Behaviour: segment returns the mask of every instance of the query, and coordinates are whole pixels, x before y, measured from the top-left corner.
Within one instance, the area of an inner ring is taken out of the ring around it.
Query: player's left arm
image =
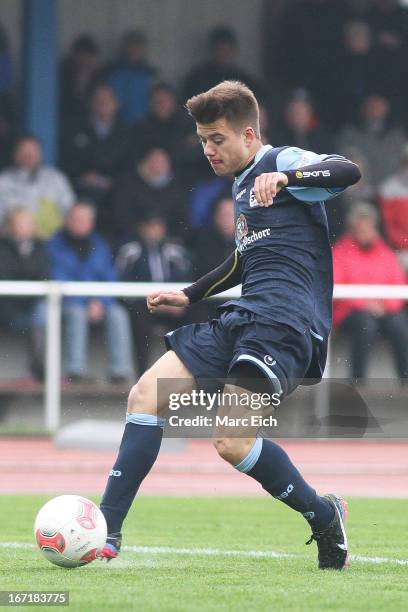
[[[254,192],[257,202],[262,206],[271,206],[276,195],[282,188],[286,188],[297,199],[310,203],[331,199],[343,191],[349,186],[355,184],[362,177],[357,165],[344,157],[339,155],[320,155],[294,147],[289,147],[277,155],[276,163],[278,172],[263,173],[255,179]]]
[[[241,284],[242,270],[241,256],[236,248],[231,255],[215,269],[209,272],[187,287],[179,291],[165,292],[161,291],[147,295],[147,306],[150,312],[153,312],[163,305],[180,306],[186,306],[208,297],[218,294],[228,289]]]

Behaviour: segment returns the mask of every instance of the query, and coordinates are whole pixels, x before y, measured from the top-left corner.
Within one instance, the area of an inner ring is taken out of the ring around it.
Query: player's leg
[[[218,429],[213,443],[221,457],[233,465],[237,470],[250,476],[259,482],[264,489],[274,497],[304,516],[314,530],[326,527],[334,517],[333,509],[326,499],[320,497],[312,487],[308,484],[282,448],[271,440],[257,437],[257,427],[240,417],[250,416],[267,416],[264,410],[255,412],[241,407],[250,404],[251,400],[247,401],[238,400],[236,405],[225,405],[220,408],[219,414],[229,415],[235,424],[228,428]],[[253,365],[240,363],[236,371],[232,370],[230,378],[234,382],[225,386],[224,393],[227,398],[233,397],[251,396],[251,391],[240,386],[240,379],[253,382],[246,386],[254,388],[255,385],[262,389],[262,393],[272,392],[267,381],[262,379]],[[236,422],[245,422],[245,426],[237,427]]]
[[[285,452],[278,444],[268,439],[256,438],[248,450],[248,441],[245,437],[239,447],[235,441],[220,439],[216,443],[221,455],[240,471],[247,474],[256,480],[274,497],[304,516],[310,525],[313,533],[311,540],[316,540],[319,548],[319,568],[324,568],[342,569],[347,563],[347,540],[344,528],[345,503],[340,497],[333,495],[320,496],[306,481]],[[312,338],[309,332],[302,334],[284,325],[271,325],[266,323],[250,322],[243,330],[235,348],[229,376],[233,385],[251,389],[254,377],[249,368],[251,366],[269,381],[272,390],[281,394],[281,400],[295,389],[307,373],[312,362],[313,350]],[[241,384],[241,380],[245,380],[245,386]]]
[[[113,467],[102,502],[101,508],[107,518],[108,530],[116,549],[120,541],[120,528],[141,483],[153,465],[160,447],[164,424],[162,414],[168,407],[168,393],[163,393],[163,397],[158,395],[158,379],[171,379],[171,392],[190,393],[196,386],[196,379],[209,377],[216,378],[225,376],[231,358],[232,340],[224,322],[225,317],[221,317],[219,321],[184,326],[166,335],[166,342],[169,352],[162,357],[146,372],[132,389],[129,396],[126,427],[116,463]],[[115,549],[111,555],[106,546],[106,557],[116,556]]]
[[[307,544],[316,539],[319,553],[318,557],[320,569],[343,569],[347,562],[348,545],[344,527],[345,513],[345,502],[339,497],[332,494],[321,496],[309,485],[281,447],[271,440],[253,436],[253,430],[240,433],[246,437],[239,438],[232,436],[214,438],[214,444],[220,456],[233,465],[237,470],[250,476],[259,482],[264,489],[274,497],[304,516],[312,527],[312,536]],[[249,393],[236,385],[229,385],[225,388],[229,394]],[[231,416],[241,413],[239,409],[231,411]]]
[[[102,557],[112,558],[116,556],[120,545],[120,533],[122,525],[140,485],[151,469],[157,457],[161,444],[164,425],[164,419],[159,415],[169,406],[162,404],[157,392],[159,379],[177,379],[177,384],[181,392],[189,392],[194,388],[195,384],[194,378],[178,357],[174,351],[169,351],[164,355],[148,370],[142,375],[137,384],[133,386],[129,395],[125,429],[117,458],[109,476],[107,485],[101,503],[101,509],[106,519],[108,528],[108,545],[102,553]]]

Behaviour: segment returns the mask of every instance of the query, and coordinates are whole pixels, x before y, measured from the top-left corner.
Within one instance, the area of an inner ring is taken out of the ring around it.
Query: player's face
[[[247,128],[243,131],[238,131],[232,127],[228,121],[224,119],[220,119],[210,124],[197,124],[197,132],[203,147],[204,153],[211,165],[215,173],[220,176],[232,174],[237,172],[245,167],[253,155],[256,138],[252,128]]]

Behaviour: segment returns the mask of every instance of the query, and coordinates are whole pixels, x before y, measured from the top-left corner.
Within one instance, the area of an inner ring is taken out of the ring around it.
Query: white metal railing
[[[121,283],[38,281],[0,281],[0,296],[44,296],[47,301],[45,388],[45,424],[48,430],[54,431],[59,427],[61,408],[61,313],[62,297],[67,296],[103,296],[144,298],[150,292],[161,290],[175,290],[183,288],[189,283]],[[361,298],[374,299],[401,299],[408,300],[408,285],[336,285],[334,289],[334,298],[339,299]],[[216,296],[218,298],[240,297],[240,288],[236,287]],[[329,377],[330,361],[329,359],[324,376]]]

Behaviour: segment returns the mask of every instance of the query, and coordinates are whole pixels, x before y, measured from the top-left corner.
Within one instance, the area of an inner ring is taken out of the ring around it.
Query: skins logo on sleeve
[[[330,170],[324,170],[306,171],[302,171],[298,170],[297,172],[296,170],[296,178],[300,179],[304,178],[308,178],[312,177],[316,178],[320,176],[323,177],[330,177],[331,175]]]

